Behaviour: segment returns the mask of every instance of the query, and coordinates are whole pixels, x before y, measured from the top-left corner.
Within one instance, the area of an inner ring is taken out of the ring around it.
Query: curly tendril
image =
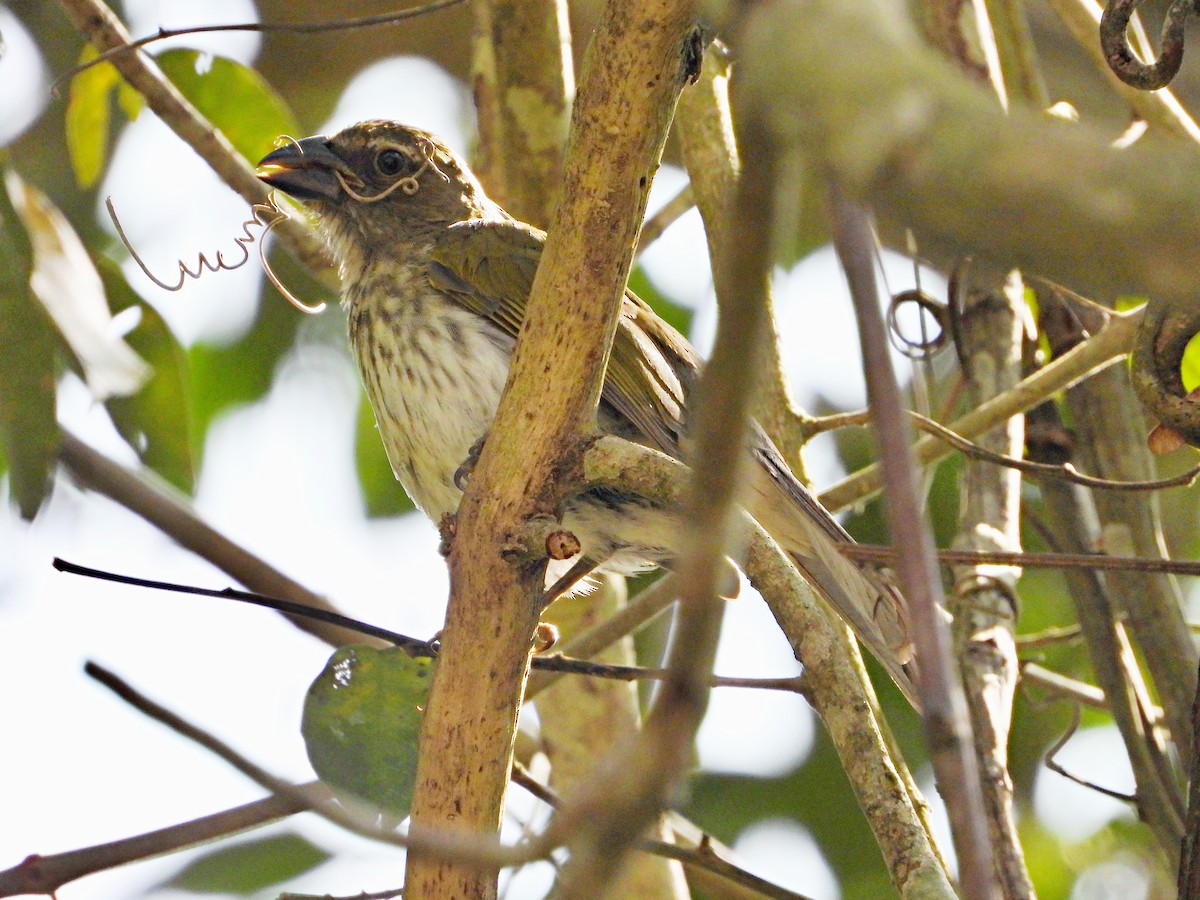
[[[115,211],[111,197],[106,197],[106,207],[120,239],[144,274],[159,288],[171,292],[180,291],[188,279],[199,279],[205,272],[232,271],[243,267],[251,258],[249,246],[258,241],[258,257],[265,275],[275,288],[297,309],[307,314],[317,314],[325,309],[326,304],[308,305],[295,296],[280,280],[271,268],[265,254],[264,239],[278,224],[288,218],[287,212],[278,205],[277,192],[272,192],[265,202],[252,204],[251,217],[242,223],[242,235],[234,238],[243,255],[241,260],[231,263],[225,257],[223,252],[218,250],[214,261],[201,251],[194,267],[190,267],[182,259],[178,261],[179,279],[173,284],[167,283],[154,274],[128,239]],[[256,226],[263,228],[257,236],[250,230]]]

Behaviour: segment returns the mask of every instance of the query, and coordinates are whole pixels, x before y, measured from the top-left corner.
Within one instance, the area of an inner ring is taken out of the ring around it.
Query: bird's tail
[[[760,465],[755,466],[748,506],[751,513],[770,534],[809,583],[838,614],[883,665],[913,706],[920,707],[914,681],[916,673],[906,601],[896,588],[870,576],[839,551],[838,544],[854,543],[852,538],[809,491],[796,479],[773,446],[764,441],[754,452]]]

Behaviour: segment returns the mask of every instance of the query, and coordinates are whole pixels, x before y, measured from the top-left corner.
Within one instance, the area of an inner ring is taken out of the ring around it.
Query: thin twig
[[[939,610],[944,604],[927,518],[920,511],[916,481],[917,473],[899,389],[888,355],[887,338],[879,311],[874,269],[874,236],[866,211],[831,190],[831,227],[836,248],[849,284],[858,322],[875,435],[881,451],[881,465],[887,496],[885,510],[889,532],[899,550],[896,567],[912,620],[926,740],[947,808],[959,860],[962,891],[968,897],[992,897],[998,888],[965,701],[954,671],[948,631]]]
[[[358,811],[350,807],[345,799],[336,802],[310,797],[296,786],[277,777],[258,766],[218,738],[142,694],[118,676],[90,660],[85,666],[85,672],[135,708],[213,753],[256,783],[275,794],[295,802],[354,833],[381,842],[411,849],[419,847],[424,852],[437,857],[500,867],[521,865],[547,855],[550,849],[543,843],[531,843],[518,848],[503,847],[491,836],[427,828],[415,835],[404,835],[376,826],[377,812],[370,810]]]
[[[626,635],[631,635],[654,620],[675,602],[675,587],[672,574],[668,573],[636,596],[623,609],[563,643],[558,649],[561,655],[585,660],[590,659]],[[532,673],[527,683],[525,697],[527,702],[555,683],[562,673],[545,670],[540,673]],[[534,667],[540,669],[539,658],[535,656]]]
[[[639,232],[638,245],[639,255],[651,246],[672,225],[695,206],[695,201],[691,183],[686,184],[653,215],[645,220]]]
[[[1010,391],[982,405],[949,424],[949,431],[968,439],[978,436],[1017,414],[1022,413],[1101,368],[1116,361],[1131,351],[1144,308],[1116,315],[1098,332],[1082,343],[1024,379]],[[859,470],[821,493],[819,500],[832,511],[839,510],[873,496],[881,487],[880,466],[876,463]],[[951,455],[947,445],[938,438],[927,436],[915,441],[913,452],[920,464],[930,464]]]
[[[50,84],[51,96],[57,96],[62,84],[91,67],[159,41],[187,35],[234,32],[283,33],[307,34],[344,31],[392,25],[442,10],[466,2],[466,0],[435,0],[424,5],[388,13],[316,23],[291,22],[269,22],[196,26],[173,29],[160,27],[155,34],[143,37],[106,50],[94,58],[63,73]]]
[[[85,487],[95,490],[144,519],[185,548],[210,562],[235,580],[261,594],[283,598],[306,607],[336,612],[325,598],[309,590],[231,540],[201,519],[173,489],[148,470],[132,471],[102,455],[64,428],[59,459],[73,477]],[[334,647],[355,641],[356,634],[306,618],[289,620],[297,626]]]
[[[302,617],[325,623],[380,639],[403,649],[414,655],[435,656],[430,642],[406,636],[332,611],[257,593],[230,588],[214,589],[135,577],[79,565],[56,557],[51,564],[58,571],[132,586],[178,593],[227,599],[272,609],[290,616]]]
[[[259,594],[230,588],[212,589],[135,577],[82,566],[56,557],[52,562],[55,569],[66,573],[144,588],[231,600],[272,609],[290,616],[305,617],[371,636],[387,642],[415,656],[434,657],[438,654],[436,642],[421,640],[330,611]],[[532,667],[548,673],[581,675],[620,681],[665,680],[669,673],[668,669],[594,662],[570,656],[565,645],[561,652],[533,657]],[[708,682],[711,687],[731,687],[800,692],[799,680],[793,676],[774,678],[750,678],[711,676]]]
[[[942,440],[971,457],[1031,474],[1044,475],[1087,487],[1118,491],[1146,492],[1178,487],[1191,487],[1200,475],[1200,463],[1182,473],[1162,479],[1118,480],[1079,473],[1070,462],[1059,465],[1021,459],[989,450],[930,418],[911,411],[909,412],[918,428]]]
[[[1181,473],[1164,478],[1126,481],[1106,478],[1080,473],[1070,462],[1058,465],[1017,458],[992,451],[937,421],[916,411],[908,410],[914,425],[919,429],[941,440],[970,457],[1030,474],[1045,475],[1084,486],[1109,490],[1142,492],[1192,486],[1200,475],[1200,463]],[[801,427],[813,435],[844,427],[869,425],[870,410],[859,410],[802,420]]]
[[[1056,758],[1058,753],[1064,748],[1077,731],[1080,721],[1080,712],[1079,705],[1072,705],[1072,719],[1067,729],[1047,752],[1044,761],[1045,766],[1052,771],[1079,785],[1106,796],[1131,804],[1136,804],[1138,797],[1134,794],[1130,794],[1106,788],[1072,773],[1059,763]]]
[[[1172,560],[1142,557],[1116,557],[1098,553],[1078,553],[1016,552],[936,549],[939,562],[951,565],[993,564],[1028,568],[1106,570],[1189,575],[1200,575],[1200,562]],[[838,550],[848,557],[862,561],[893,563],[897,555],[896,548],[888,546],[856,544],[841,544]]]
[[[252,205],[266,202],[269,191],[256,176],[253,168],[234,148],[225,135],[216,129],[181,93],[146,54],[121,52],[110,61],[131,86],[144,96],[150,109],[202,158],[225,183]],[[58,0],[74,25],[100,53],[126,47],[131,41],[130,35],[116,14],[101,0]],[[297,218],[290,218],[278,225],[277,232],[297,257],[314,272],[329,271],[331,264],[325,245],[311,229]]]
[[[394,888],[376,892],[363,892],[343,897],[336,897],[327,893],[320,895],[301,894],[290,892],[284,892],[278,895],[277,900],[389,900],[403,896],[404,888]]]
[[[1107,711],[1109,708],[1106,696],[1103,690],[1095,686],[1050,670],[1036,663],[1024,662],[1021,666],[1022,685],[1027,688],[1031,685],[1037,685],[1080,704]]]
[[[1038,632],[1016,636],[1018,647],[1021,650],[1066,643],[1076,643],[1083,639],[1082,631],[1078,625],[1051,627]]]
[[[45,856],[33,854],[21,863],[0,873],[0,897],[40,894],[52,895],[69,882],[118,866],[190,847],[271,822],[311,808],[313,802],[321,798],[332,799],[329,789],[317,781],[295,786],[294,790],[306,797],[303,803],[289,797],[275,795],[227,810],[161,829],[103,844]]]

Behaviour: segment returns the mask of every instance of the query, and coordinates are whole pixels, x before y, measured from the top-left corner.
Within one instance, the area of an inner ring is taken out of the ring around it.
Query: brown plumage
[[[352,342],[393,470],[413,500],[436,521],[456,509],[461,495],[455,477],[474,444],[484,437],[496,410],[544,241],[544,233],[514,219],[488,198],[466,165],[433,135],[391,121],[362,122],[331,137],[319,136],[292,143],[268,155],[258,168],[261,180],[304,201],[313,210],[339,264]],[[899,592],[871,578],[839,553],[836,545],[852,539],[792,475],[772,443],[759,431],[751,449],[757,460],[749,508],[806,577],[882,662],[911,700],[916,696],[904,665],[911,656],[906,610]],[[680,458],[687,398],[701,363],[694,349],[639,298],[627,291],[597,416],[600,428]],[[598,487],[570,498],[563,507],[563,524],[581,540],[584,558],[610,571],[632,572],[672,561],[676,514],[643,497]]]

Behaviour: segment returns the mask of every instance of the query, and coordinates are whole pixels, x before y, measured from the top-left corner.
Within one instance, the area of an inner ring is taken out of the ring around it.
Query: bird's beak
[[[347,164],[330,147],[328,137],[321,135],[290,142],[269,154],[260,161],[256,169],[256,175],[263,182],[301,200],[317,199],[336,200],[342,196],[342,187],[338,173],[354,182],[359,180]]]

